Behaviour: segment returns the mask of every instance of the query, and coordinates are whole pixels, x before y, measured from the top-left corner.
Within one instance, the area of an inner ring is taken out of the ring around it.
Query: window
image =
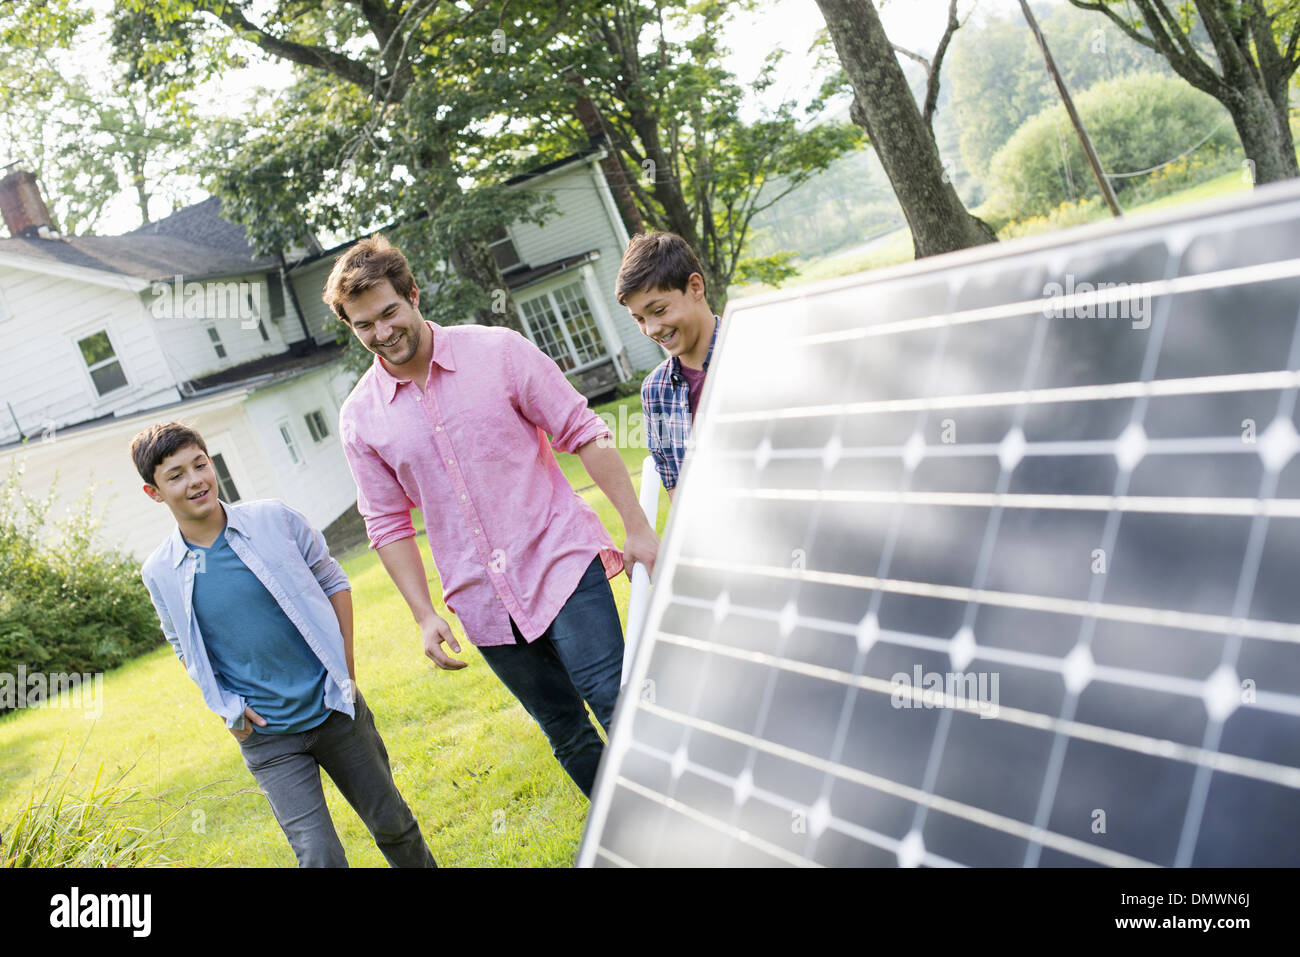
[[[606,350],[593,314],[582,291],[581,282],[575,282],[544,295],[520,302],[524,320],[531,337],[539,348],[554,360],[566,372],[606,357]]]
[[[102,330],[80,340],[77,344],[98,395],[103,396],[127,385],[127,379],[110,341],[106,330]]]
[[[279,424],[279,431],[291,459],[294,465],[300,465],[303,461],[302,457],[292,437],[288,422]]]
[[[219,496],[221,500],[232,504],[239,501],[240,497],[223,457],[219,452],[210,457],[217,476]]]
[[[218,331],[215,326],[208,326],[207,332],[218,358],[226,358],[227,353],[220,339]]]
[[[268,296],[270,307],[270,317],[274,319],[281,318],[285,313],[285,297],[280,275],[276,273],[266,273]]]
[[[512,241],[503,226],[489,241],[488,248],[496,262],[499,270],[504,274],[524,265]]]
[[[325,419],[320,410],[314,410],[304,417],[310,434],[313,441],[318,443],[330,435]]]

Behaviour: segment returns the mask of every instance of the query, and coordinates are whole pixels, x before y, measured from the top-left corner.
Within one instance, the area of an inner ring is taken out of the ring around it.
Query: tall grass
[[[137,788],[125,787],[123,782],[134,766],[123,769],[110,780],[105,781],[102,761],[87,794],[74,793],[72,782],[76,761],[61,776],[58,769],[63,757],[62,747],[51,771],[43,785],[36,784],[13,822],[6,822],[0,832],[0,868],[42,867],[99,868],[169,866],[179,863],[168,855],[168,847],[175,839],[166,835],[169,824],[185,809],[185,804],[173,807],[154,824],[147,826],[130,823],[135,805],[145,802],[165,803],[158,798],[142,796]]]

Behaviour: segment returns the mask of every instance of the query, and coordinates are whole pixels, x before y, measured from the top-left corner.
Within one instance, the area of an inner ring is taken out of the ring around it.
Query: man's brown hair
[[[145,482],[156,487],[154,473],[158,466],[169,456],[189,445],[195,445],[207,454],[206,444],[198,432],[178,422],[172,422],[153,425],[137,434],[131,442],[131,455],[138,472]]]
[[[652,232],[637,235],[632,238],[623,256],[616,282],[616,296],[619,303],[626,306],[626,296],[639,291],[674,289],[683,292],[687,290],[691,273],[699,273],[704,279],[704,271],[696,255],[687,242],[673,232]]]
[[[360,240],[337,259],[327,280],[322,299],[340,320],[351,323],[344,309],[345,300],[370,289],[386,278],[399,296],[408,301],[415,281],[406,258],[382,235],[376,234]]]

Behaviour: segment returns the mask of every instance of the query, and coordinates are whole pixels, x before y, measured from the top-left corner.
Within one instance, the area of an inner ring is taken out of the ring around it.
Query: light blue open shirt
[[[274,498],[233,505],[221,502],[227,518],[226,539],[233,551],[270,593],[326,669],[324,706],[355,717],[351,682],[348,675],[342,634],[329,595],[350,588],[347,576],[329,551],[322,534],[299,512]],[[245,699],[217,684],[192,607],[193,583],[200,564],[200,553],[186,545],[178,527],[144,562],[141,573],[167,639],[200,689],[206,705],[224,718],[229,729],[244,730]]]

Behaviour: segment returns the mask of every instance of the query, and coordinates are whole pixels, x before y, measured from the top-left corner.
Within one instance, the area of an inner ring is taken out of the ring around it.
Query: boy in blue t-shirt
[[[319,772],[323,767],[365,823],[391,867],[436,867],[413,815],[393,781],[387,753],[371,713],[356,685],[352,649],[352,607],[348,580],[318,532],[301,513],[274,499],[232,505],[219,501],[216,475],[201,435],[175,421],[145,429],[134,438],[130,451],[148,497],[169,507],[178,527],[145,561],[141,571],[165,635],[212,710],[223,717],[302,867],[348,866],[326,805]]]
[[[662,482],[671,500],[679,477],[692,424],[712,358],[720,322],[707,303],[702,266],[688,243],[673,232],[655,232],[634,236],[624,254],[616,282],[617,301],[626,306],[642,332],[660,344],[670,355],[645,378],[641,392],[647,444]]]

